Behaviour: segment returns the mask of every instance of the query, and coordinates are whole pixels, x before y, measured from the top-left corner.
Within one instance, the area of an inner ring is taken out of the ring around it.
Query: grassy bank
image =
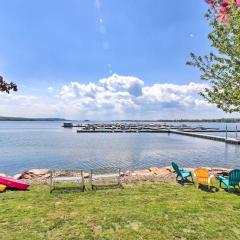
[[[0,239],[104,239],[197,239],[240,239],[240,227],[239,223],[240,209],[240,200],[239,195],[222,191],[211,193],[195,189],[194,186],[184,186],[154,182],[137,182],[139,183],[126,185],[124,189],[100,190],[95,192],[91,191],[68,193],[57,193],[49,194],[49,190],[47,186],[34,186],[27,192],[22,192],[8,191],[0,195]]]

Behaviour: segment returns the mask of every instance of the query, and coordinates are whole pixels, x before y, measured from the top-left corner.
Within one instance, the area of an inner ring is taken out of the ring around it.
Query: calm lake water
[[[123,170],[132,169],[139,169],[154,166],[160,167],[170,165],[172,161],[176,161],[180,165],[185,167],[202,166],[216,166],[223,167],[240,168],[240,146],[227,144],[219,142],[185,136],[163,133],[132,133],[112,134],[100,133],[96,134],[86,133],[76,133],[76,129],[65,129],[61,127],[62,122],[0,122],[0,147],[1,151],[0,158],[0,172],[4,172],[11,175],[21,171],[36,168],[81,168],[88,170],[91,168],[109,166],[120,166]],[[186,123],[187,125],[216,127],[225,128],[226,124],[206,123]],[[234,129],[237,124],[228,124],[228,128]]]

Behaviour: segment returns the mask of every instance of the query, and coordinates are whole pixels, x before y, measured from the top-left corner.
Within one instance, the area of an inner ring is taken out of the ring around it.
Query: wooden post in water
[[[228,135],[227,128],[227,124],[226,127],[225,139],[227,139]]]
[[[236,124],[236,139],[238,139],[238,128]]]

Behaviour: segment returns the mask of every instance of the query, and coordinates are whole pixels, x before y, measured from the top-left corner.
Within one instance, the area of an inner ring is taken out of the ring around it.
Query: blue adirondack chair
[[[178,176],[176,178],[177,182],[180,176],[180,180],[183,184],[184,181],[188,180],[188,177],[191,177],[192,183],[193,181],[192,173],[184,170],[185,169],[180,169],[176,163],[172,162],[172,166],[175,171],[177,175]]]
[[[235,189],[237,185],[240,190],[239,182],[240,184],[240,171],[239,169],[235,169],[231,171],[230,170],[228,177],[229,178],[222,177],[224,176],[219,176],[218,178],[220,182],[219,183],[220,189],[222,184],[223,183],[226,187],[228,192],[230,192],[231,185],[232,186],[233,186],[235,191]]]

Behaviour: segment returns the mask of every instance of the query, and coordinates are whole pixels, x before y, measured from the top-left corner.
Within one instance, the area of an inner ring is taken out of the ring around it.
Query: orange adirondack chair
[[[210,187],[214,185],[214,181],[215,179],[214,175],[210,175],[209,177],[209,173],[208,169],[204,168],[198,168],[194,170],[194,174],[195,182],[197,189],[199,186],[200,185],[207,185],[208,187],[209,190],[210,188]]]

